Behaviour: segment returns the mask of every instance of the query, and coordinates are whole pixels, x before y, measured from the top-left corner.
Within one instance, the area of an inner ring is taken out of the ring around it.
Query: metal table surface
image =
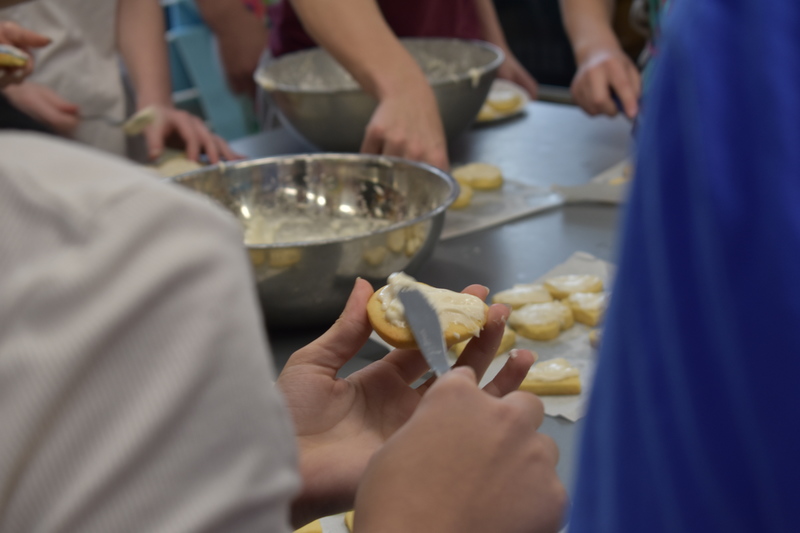
[[[505,225],[442,242],[436,248],[431,259],[416,273],[418,279],[432,285],[458,290],[471,283],[479,283],[496,290],[506,289],[516,283],[531,281],[565,260],[575,251],[585,251],[605,260],[614,261],[619,208],[603,205],[571,205],[537,214]],[[627,155],[630,147],[630,124],[623,118],[589,117],[576,107],[532,101],[522,116],[502,122],[473,128],[450,146],[451,164],[479,161],[500,165],[507,177],[534,185],[579,185],[617,163]],[[311,147],[280,128],[234,141],[232,145],[239,153],[252,157],[315,151]],[[561,450],[559,473],[569,490],[572,483],[576,438],[582,424],[546,416],[541,430],[555,439]],[[278,370],[292,352],[318,336],[322,330],[272,331],[268,334]],[[344,369],[344,373],[351,372],[382,356],[386,350],[370,341]]]

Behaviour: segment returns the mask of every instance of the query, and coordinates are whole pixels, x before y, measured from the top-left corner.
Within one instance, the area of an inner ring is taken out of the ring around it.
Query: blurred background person
[[[156,119],[144,132],[148,159],[154,160],[162,153],[165,143],[169,141],[185,147],[187,157],[196,161],[203,152],[211,162],[237,157],[222,139],[210,132],[201,119],[174,107],[172,103],[162,8],[157,0],[35,0],[0,11],[0,19],[13,20],[50,38],[52,43],[37,52],[37,68],[27,82],[5,89],[6,96],[19,108],[60,134],[119,155],[128,155],[128,139],[118,125],[128,114],[119,60],[121,56],[134,93],[134,111],[152,107],[156,112]]]

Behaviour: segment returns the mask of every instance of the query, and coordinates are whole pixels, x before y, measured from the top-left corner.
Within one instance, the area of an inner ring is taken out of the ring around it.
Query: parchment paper
[[[628,189],[630,161],[625,159],[596,176],[587,184],[576,186],[558,186],[544,187],[529,185],[513,180],[506,179],[502,188],[494,191],[483,191],[475,190],[470,205],[462,209],[451,209],[447,211],[441,241],[465,235],[564,205],[575,203],[595,203],[620,204],[626,199]]]

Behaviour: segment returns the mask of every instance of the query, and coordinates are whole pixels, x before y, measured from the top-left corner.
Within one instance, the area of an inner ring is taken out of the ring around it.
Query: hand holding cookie
[[[372,330],[367,314],[367,302],[373,294],[372,287],[365,280],[358,280],[343,313],[337,322],[321,337],[292,355],[278,379],[277,386],[281,389],[294,422],[300,454],[300,470],[304,480],[303,493],[296,499],[293,509],[293,522],[300,525],[320,516],[334,514],[352,508],[355,491],[370,458],[396,430],[402,427],[415,410],[422,396],[432,383],[428,382],[415,389],[410,386],[428,371],[427,363],[417,349],[398,349],[346,378],[337,378],[339,371],[367,341]],[[489,307],[481,335],[470,342],[459,359],[457,366],[470,366],[478,377],[482,376],[493,359],[502,335],[509,309],[501,304]],[[519,350],[484,389],[489,394],[501,396],[517,389],[535,359],[530,351]],[[465,290],[481,301],[489,294],[485,287],[474,285]]]

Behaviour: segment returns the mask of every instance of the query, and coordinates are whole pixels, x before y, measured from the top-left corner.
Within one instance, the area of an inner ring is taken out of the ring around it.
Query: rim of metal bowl
[[[361,233],[345,237],[322,239],[311,241],[304,241],[258,244],[244,244],[249,249],[261,249],[306,247],[348,242],[360,239],[372,235],[378,235],[404,228],[435,217],[445,212],[456,199],[459,192],[458,182],[448,173],[429,164],[393,156],[329,152],[321,153],[306,153],[265,157],[261,158],[232,162],[225,161],[164,179],[164,181],[180,185],[181,181],[188,179],[197,174],[205,173],[216,168],[223,170],[230,168],[237,169],[258,166],[268,163],[279,162],[284,163],[299,159],[309,160],[322,159],[329,159],[359,161],[371,161],[390,166],[394,163],[401,163],[420,168],[436,175],[451,185],[450,192],[444,202],[432,210],[414,218],[398,222],[390,225],[377,231]],[[207,195],[202,196],[219,203],[215,198]],[[226,207],[222,206],[226,211],[230,212]]]
[[[268,92],[274,92],[281,91],[302,94],[334,94],[363,92],[362,88],[357,86],[352,88],[336,89],[303,89],[295,85],[277,83],[272,80],[268,80],[265,76],[269,66],[255,70],[253,77],[260,87]],[[505,59],[505,54],[498,46],[482,40],[474,39],[444,38],[412,37],[405,37],[400,39],[401,42],[420,41],[457,41],[467,43],[493,51],[496,55],[495,59],[485,65],[473,68],[479,71],[478,75],[482,77],[487,73],[498,68]],[[454,76],[453,78],[429,82],[432,87],[473,78],[469,71]],[[320,49],[320,47],[315,47],[285,54],[274,60],[275,63],[285,58],[294,57]]]

